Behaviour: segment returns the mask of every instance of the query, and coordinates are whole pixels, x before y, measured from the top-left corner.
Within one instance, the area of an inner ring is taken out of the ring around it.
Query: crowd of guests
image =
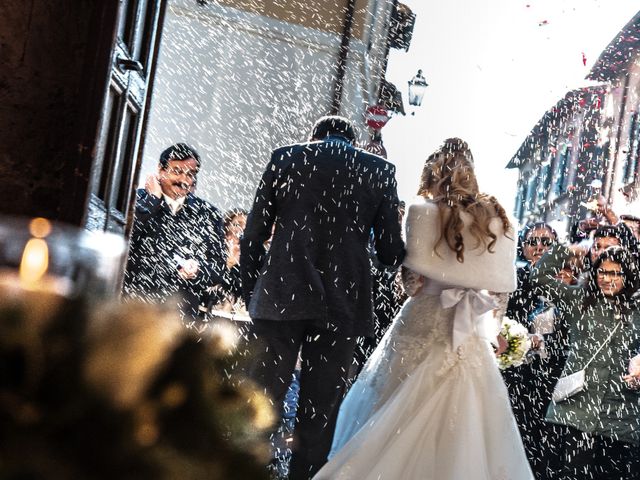
[[[135,298],[147,301],[174,301],[186,326],[202,334],[214,320],[246,314],[242,296],[239,266],[240,256],[240,241],[248,213],[242,209],[232,209],[222,214],[219,209],[195,195],[197,175],[201,164],[200,156],[196,150],[182,142],[171,146],[161,153],[157,171],[146,179],[145,187],[138,190],[135,215],[123,288],[124,298]]]
[[[592,218],[579,222],[565,245],[559,241],[557,233],[550,225],[543,223],[530,224],[520,232],[519,245],[518,289],[511,295],[507,315],[526,326],[530,332],[532,347],[527,363],[504,371],[514,413],[531,466],[537,479],[640,479],[640,393],[637,374],[640,361],[640,315],[638,311],[638,218],[628,215],[617,218],[601,198]],[[554,394],[559,379],[583,372],[585,378],[574,385],[575,393],[565,399]]]
[[[527,363],[504,371],[514,413],[532,469],[538,479],[611,478],[640,479],[640,395],[640,316],[637,300],[639,257],[640,219],[629,215],[618,217],[600,200],[593,218],[579,222],[565,245],[551,226],[542,222],[528,225],[520,232],[518,252],[518,289],[511,295],[506,315],[529,328],[532,346]],[[196,179],[202,161],[194,148],[180,142],[161,153],[157,171],[137,193],[136,212],[123,288],[125,297],[167,302],[174,298],[186,326],[203,335],[216,322],[234,321],[241,331],[249,318],[242,294],[240,243],[249,212],[237,208],[225,213],[195,195]],[[362,337],[355,346],[355,357],[349,377],[355,377],[406,298],[395,271],[376,261],[373,255],[371,262],[374,330],[368,338]],[[552,400],[558,379],[583,370],[587,387],[560,401]],[[293,391],[299,387],[299,370],[294,376]],[[291,416],[292,405],[287,406],[285,415]]]

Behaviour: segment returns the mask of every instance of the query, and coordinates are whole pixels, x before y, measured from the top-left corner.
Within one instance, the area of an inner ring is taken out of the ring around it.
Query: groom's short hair
[[[328,136],[332,135],[344,137],[346,139],[351,143],[354,144],[356,140],[356,131],[351,121],[344,117],[338,116],[323,116],[316,121],[312,130],[311,140],[322,140]]]

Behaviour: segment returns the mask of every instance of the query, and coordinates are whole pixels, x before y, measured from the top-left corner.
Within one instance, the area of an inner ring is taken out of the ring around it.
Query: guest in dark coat
[[[593,263],[606,249],[614,246],[618,246],[623,248],[629,252],[633,261],[639,266],[639,256],[638,243],[629,227],[623,223],[613,224],[597,224],[590,222],[595,226],[591,233],[591,244],[579,243],[571,252],[581,254],[583,258],[583,269],[578,281],[579,286],[587,286],[592,280],[590,277]]]
[[[377,257],[384,265],[399,266],[404,256],[404,247],[400,231],[394,166],[379,157],[354,147],[355,133],[350,121],[340,117],[323,117],[316,123],[312,137],[318,140],[275,149],[260,182],[241,243],[243,293],[254,324],[249,336],[251,354],[255,356],[251,362],[250,375],[267,389],[279,410],[289,385],[299,351],[302,357],[299,404],[290,479],[310,478],[325,463],[331,444],[335,422],[353,356],[356,337],[372,335],[372,283],[367,248],[372,228]],[[268,253],[264,244],[274,233]]]
[[[508,317],[519,322],[528,327],[529,316],[539,305],[538,295],[534,292],[530,284],[529,278],[532,267],[557,240],[557,234],[554,229],[545,223],[539,222],[525,226],[519,235],[518,244],[518,254],[517,273],[518,289],[510,295],[507,311]]]
[[[170,298],[177,298],[179,310],[187,323],[197,318],[200,300],[208,285],[225,281],[226,255],[223,241],[222,220],[220,213],[214,206],[190,193],[200,167],[200,157],[194,149],[180,142],[168,148],[161,154],[157,173],[148,177],[144,188],[137,191],[135,214],[124,280],[123,296],[137,298],[150,302],[165,302]]]
[[[558,239],[554,229],[544,223],[535,223],[525,227],[520,235],[518,249],[520,264],[517,271],[518,289],[511,295],[506,315],[525,326],[528,330],[535,349],[528,357],[528,363],[508,369],[503,374],[509,393],[514,415],[518,424],[527,456],[537,480],[552,479],[559,468],[559,461],[561,453],[562,428],[545,423],[546,410],[551,398],[551,393],[566,359],[568,336],[566,323],[558,308],[533,287],[530,281],[531,269]],[[576,282],[575,276],[568,265],[569,273],[566,277],[566,282]]]
[[[408,297],[404,291],[401,283],[400,274],[397,270],[380,264],[375,257],[375,252],[372,252],[371,264],[372,286],[373,316],[374,335],[366,337],[359,337],[354,355],[354,360],[352,368],[353,377],[358,375],[366,362],[377,346],[386,332],[405,301]]]

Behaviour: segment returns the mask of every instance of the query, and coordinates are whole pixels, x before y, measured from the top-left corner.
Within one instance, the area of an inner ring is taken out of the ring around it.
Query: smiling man
[[[197,318],[200,299],[205,289],[212,284],[223,283],[226,263],[226,255],[223,241],[222,218],[217,208],[192,194],[201,162],[199,154],[191,147],[183,143],[178,143],[163,151],[159,158],[158,172],[147,177],[144,189],[138,189],[135,213],[123,290],[125,297],[139,298],[149,302],[165,302],[169,297],[177,299],[180,312],[187,323]]]

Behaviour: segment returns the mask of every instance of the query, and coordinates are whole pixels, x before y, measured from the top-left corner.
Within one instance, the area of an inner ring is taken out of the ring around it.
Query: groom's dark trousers
[[[308,479],[326,462],[331,445],[340,404],[345,393],[355,345],[355,337],[348,337],[327,329],[315,327],[304,321],[278,321],[276,326],[273,321],[254,320],[254,326],[250,333],[252,362],[250,377],[265,388],[266,392],[272,397],[276,414],[280,414],[287,390],[291,382],[299,351],[301,348],[302,364],[297,415],[292,449],[294,453],[290,466],[290,479]]]

